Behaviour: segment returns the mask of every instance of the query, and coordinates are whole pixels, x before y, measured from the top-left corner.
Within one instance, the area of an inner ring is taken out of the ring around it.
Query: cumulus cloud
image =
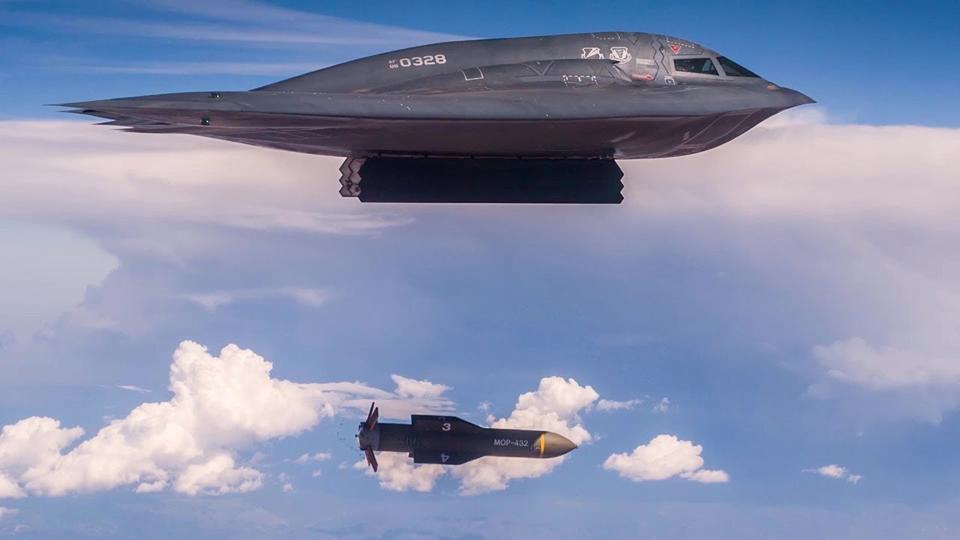
[[[11,425],[5,425],[0,433],[0,496],[18,498],[27,495],[18,480],[32,474],[38,463],[51,463],[60,457],[60,449],[68,445],[83,435],[83,428],[60,428],[60,421],[45,417],[31,417]]]
[[[430,491],[439,477],[448,472],[459,481],[459,490],[464,496],[506,489],[512,480],[524,478],[536,478],[550,473],[565,460],[567,456],[546,460],[526,460],[487,456],[455,467],[428,464],[416,465],[406,455],[383,453],[378,456],[380,467],[377,478],[383,488],[396,491]],[[551,431],[562,435],[579,445],[591,442],[592,436],[582,424],[579,415],[593,405],[600,396],[591,386],[582,386],[575,380],[555,376],[542,378],[537,390],[520,395],[512,413],[506,418],[492,419],[489,427],[511,429],[537,429]],[[366,469],[366,462],[360,461],[353,465],[359,469]]]
[[[450,402],[435,392],[423,391],[411,394],[409,388],[432,389],[431,383],[398,377],[398,391],[389,392],[358,383],[299,383],[273,378],[270,374],[272,364],[253,352],[229,344],[215,357],[199,344],[185,341],[175,351],[170,369],[170,401],[140,404],[123,419],[113,420],[93,436],[70,448],[85,432],[79,427],[64,428],[55,418],[31,417],[3,427],[0,433],[0,497],[15,498],[29,494],[54,496],[103,490],[129,485],[140,493],[160,491],[169,488],[186,495],[217,495],[251,491],[262,487],[265,478],[259,470],[236,462],[237,452],[262,441],[296,435],[315,426],[322,419],[346,411],[357,414],[374,398],[423,410],[448,407]],[[324,453],[309,454],[306,460],[321,461],[329,457]]]
[[[404,377],[399,375],[394,374],[390,376],[396,385],[396,392],[400,397],[407,398],[437,398],[450,389],[450,387],[440,384],[431,383],[427,381],[417,380]]]
[[[14,480],[3,474],[0,474],[0,499],[9,498],[20,498],[25,496],[25,493]]]
[[[241,493],[259,489],[263,483],[263,474],[256,470],[248,467],[237,467],[232,456],[225,454],[217,454],[202,462],[188,465],[177,477],[174,488],[177,492],[189,495],[220,495],[228,493]],[[162,480],[151,482],[143,482],[137,488],[137,492],[150,491],[156,491],[165,487]]]
[[[616,453],[609,456],[602,465],[604,469],[617,472],[620,476],[636,482],[665,480],[674,477],[678,477],[701,483],[724,483],[729,481],[729,476],[724,470],[703,469],[704,461],[701,456],[702,446],[680,439],[673,435],[662,434],[653,438],[646,444],[637,446],[632,453]]]
[[[445,474],[447,470],[444,466],[433,464],[414,464],[411,458],[401,453],[384,452],[377,456],[379,470],[375,475],[381,487],[391,491],[410,491],[427,492],[433,489],[439,477]],[[369,474],[373,474],[365,460],[361,460],[353,464],[354,469],[363,470]]]
[[[847,480],[848,482],[856,484],[862,479],[861,475],[854,474],[844,467],[836,464],[830,464],[813,469],[806,469],[805,471],[829,478],[836,479]]]

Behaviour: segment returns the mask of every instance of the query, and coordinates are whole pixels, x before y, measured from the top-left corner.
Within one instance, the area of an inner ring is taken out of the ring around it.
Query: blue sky
[[[547,7],[529,2],[455,3],[260,3],[223,0],[200,7],[170,0],[95,3],[0,2],[0,162],[5,164],[0,224],[0,427],[46,416],[86,433],[60,449],[65,454],[144,402],[167,402],[172,356],[184,339],[206,345],[214,358],[231,342],[272,361],[271,378],[299,383],[361,382],[350,396],[364,402],[374,389],[425,408],[437,406],[436,396],[404,394],[391,374],[448,386],[443,405],[477,422],[525,413],[518,396],[541,390],[541,379],[559,375],[561,396],[590,387],[598,394],[562,420],[585,427],[592,438],[562,463],[534,478],[513,477],[506,489],[463,497],[463,479],[446,473],[427,491],[390,491],[352,465],[359,459],[352,436],[361,412],[341,402],[335,417],[256,428],[237,422],[238,440],[211,442],[218,423],[199,423],[195,433],[205,448],[261,475],[259,488],[219,495],[189,494],[175,482],[198,458],[170,459],[171,484],[156,493],[134,493],[137,481],[75,484],[64,474],[39,477],[73,486],[62,496],[28,479],[0,450],[0,474],[14,475],[25,496],[0,496],[0,535],[29,538],[158,537],[385,538],[542,536],[791,538],[957,536],[958,418],[960,387],[958,176],[957,73],[938,65],[957,44],[957,4],[916,2],[877,10],[870,4],[732,3],[555,3]],[[704,42],[773,80],[814,96],[821,105],[774,119],[721,149],[686,158],[625,163],[625,203],[619,207],[366,206],[337,196],[337,160],[174,136],[134,136],[63,117],[41,103],[196,89],[246,88],[361,55],[456,36],[510,36],[604,29],[664,32]],[[703,469],[727,472],[728,482],[702,484],[680,476],[634,481],[601,466],[612,454],[628,454],[663,433],[702,446]],[[230,384],[205,386],[199,377],[191,388],[217,394]],[[603,411],[599,399],[627,402],[622,410]],[[833,463],[848,471],[831,477],[815,470]],[[329,459],[296,463],[302,454],[330,453]]]

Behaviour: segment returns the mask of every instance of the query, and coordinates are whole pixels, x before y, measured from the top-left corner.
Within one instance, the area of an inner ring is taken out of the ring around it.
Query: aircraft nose
[[[549,432],[543,433],[543,444],[541,457],[546,458],[558,457],[563,455],[578,447],[577,445],[565,437],[555,433]]]
[[[816,101],[801,92],[789,88],[777,87],[774,85],[770,85],[779,93],[780,93],[788,108],[803,105],[816,103]]]

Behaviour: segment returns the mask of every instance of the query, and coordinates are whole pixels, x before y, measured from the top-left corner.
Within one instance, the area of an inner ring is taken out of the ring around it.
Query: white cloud
[[[412,396],[407,388],[431,388],[430,382],[401,378],[404,396],[356,383],[297,383],[270,377],[272,364],[253,352],[229,344],[216,356],[211,356],[203,346],[185,340],[176,350],[170,370],[170,389],[173,395],[169,401],[141,404],[122,419],[114,420],[80,445],[68,448],[84,434],[80,427],[62,428],[57,420],[33,416],[4,427],[0,435],[0,497],[15,498],[28,494],[54,496],[110,489],[131,484],[140,493],[172,489],[185,495],[216,495],[252,491],[263,485],[263,474],[249,465],[237,465],[235,453],[261,441],[297,435],[345,409],[356,415],[368,405],[370,399],[383,397],[397,409],[412,408],[430,412],[432,406],[447,407],[450,402],[435,392],[422,392]],[[307,457],[313,461],[322,461],[330,456],[319,452]]]
[[[0,362],[8,362],[26,379],[63,382],[103,382],[97,371],[84,368],[57,349],[68,341],[75,343],[92,335],[123,334],[136,340],[174,322],[196,317],[187,301],[210,310],[235,302],[282,298],[308,308],[322,305],[336,294],[328,287],[331,277],[300,269],[262,271],[276,262],[258,258],[253,252],[273,250],[274,240],[295,242],[339,241],[341,236],[369,236],[413,222],[403,211],[361,205],[354,199],[344,199],[338,194],[339,159],[262,149],[191,136],[150,137],[77,122],[0,121],[0,160],[4,165],[3,195],[0,199],[0,248],[26,242],[31,248],[15,250],[25,255],[0,268],[0,297],[10,301],[0,304]],[[208,272],[212,260],[239,266],[233,271]],[[3,233],[8,223],[23,224]],[[64,266],[77,269],[65,278]],[[52,369],[54,363],[71,369]]]
[[[506,489],[512,480],[523,478],[536,478],[550,473],[565,460],[567,456],[545,460],[531,460],[495,457],[485,457],[454,467],[446,468],[440,465],[415,465],[410,458],[402,454],[382,453],[378,455],[380,472],[376,474],[382,487],[396,491],[414,490],[419,491],[431,491],[439,477],[448,472],[460,481],[460,494],[469,495]],[[557,377],[546,377],[541,380],[537,390],[520,395],[516,405],[510,417],[492,420],[490,427],[497,428],[536,429],[552,431],[566,437],[578,445],[591,441],[591,435],[581,423],[579,414],[592,406],[599,396],[591,386],[582,386],[574,380]],[[365,462],[361,461],[353,465],[359,469],[367,468]]]
[[[876,390],[884,390],[914,387],[937,386],[960,386],[960,358],[951,356],[927,355],[915,350],[907,350],[891,347],[877,347],[868,343],[863,338],[852,338],[835,342],[827,346],[814,347],[814,356],[827,372],[828,376],[834,379],[859,385]]]
[[[281,484],[281,488],[282,492],[287,493],[292,493],[296,490],[292,482],[292,477],[285,473],[280,473],[277,478]]]
[[[373,473],[365,459],[355,462],[353,468],[365,471],[369,475],[374,475],[382,488],[392,491],[410,491],[427,492],[432,490],[438,478],[447,472],[445,467],[441,465],[427,464],[416,465],[407,455],[400,453],[383,452],[378,454],[377,458],[379,467],[377,473]]]
[[[379,409],[381,417],[409,421],[410,415],[429,411],[450,413],[454,408],[454,403],[443,394],[450,388],[445,385],[432,383],[425,380],[418,380],[392,374],[391,378],[395,384],[395,388],[392,393],[388,392],[371,393],[363,384],[359,390],[351,388],[350,383],[338,383],[337,387],[327,386],[331,389],[361,393],[367,397],[347,400],[343,403],[365,413],[369,410],[371,401],[375,401]]]
[[[829,478],[847,480],[848,482],[856,484],[862,479],[861,475],[854,474],[844,467],[836,464],[830,464],[813,469],[807,469],[803,472],[808,472]]]
[[[838,465],[831,464],[812,470],[820,475],[829,477],[834,478],[842,478],[847,474],[847,470],[845,468]]]
[[[307,307],[318,307],[327,302],[333,295],[329,292],[321,289],[293,287],[253,289],[242,290],[211,292],[185,295],[185,299],[202,307],[208,311],[213,312],[221,307],[245,301],[253,301],[274,298],[283,298],[291,300]]]
[[[332,454],[328,452],[318,452],[313,454],[309,453],[305,453],[300,456],[294,460],[295,463],[302,464],[307,464],[313,462],[321,462],[329,460],[332,456]]]
[[[262,149],[189,136],[150,137],[77,122],[0,121],[0,159],[5,165],[4,197],[0,199],[0,218],[17,219],[97,229],[101,236],[133,239],[123,245],[131,250],[170,257],[209,248],[210,226],[259,231],[292,231],[310,234],[366,234],[411,222],[408,218],[389,212],[373,212],[341,199],[336,189],[339,159]],[[178,234],[178,227],[204,226],[203,232],[190,235]]]
[[[407,29],[386,25],[353,21],[306,11],[283,8],[265,3],[240,0],[217,0],[203,6],[192,5],[187,2],[165,0],[152,5],[153,10],[162,9],[179,16],[173,19],[166,17],[162,23],[150,19],[145,16],[124,18],[72,14],[68,17],[60,15],[22,12],[15,19],[21,24],[28,24],[79,32],[126,35],[142,38],[158,38],[174,40],[224,42],[264,46],[264,44],[279,45],[348,46],[354,48],[366,45],[395,48],[429,42],[448,41],[459,37],[454,35]]]
[[[765,123],[720,149],[678,159],[629,161],[622,163],[626,174],[645,174],[671,181],[628,185],[624,204],[639,206],[657,215],[700,210],[712,216],[720,214],[728,218],[773,219],[784,224],[800,218],[811,228],[835,225],[838,218],[851,225],[862,225],[865,217],[897,223],[909,218],[911,225],[944,223],[960,205],[956,196],[960,188],[953,180],[956,148],[960,145],[960,129],[894,126],[836,125],[808,118],[808,111],[798,110],[776,116],[776,121]],[[782,166],[786,161],[805,165],[787,170]],[[923,189],[904,179],[922,179]]]
[[[619,453],[610,455],[602,465],[604,469],[618,472],[620,476],[636,482],[665,480],[676,476],[692,481],[704,483],[724,483],[730,480],[726,471],[703,469],[704,461],[701,455],[702,447],[689,441],[681,440],[674,435],[662,434],[655,437],[645,445],[638,445],[631,454]]]
[[[596,405],[597,410],[602,411],[629,410],[642,403],[642,400],[637,399],[633,399],[622,401],[604,399],[600,399]]]
[[[895,126],[833,125],[810,109],[780,115],[720,149],[675,160],[656,160],[624,163],[625,174],[670,181],[629,184],[625,189],[625,204],[641,209],[645,220],[669,220],[671,215],[697,215],[715,225],[752,231],[732,244],[741,266],[757,273],[757,278],[800,298],[813,314],[829,320],[830,335],[819,337],[818,347],[811,347],[811,396],[872,401],[885,419],[893,412],[939,422],[943,412],[960,406],[960,337],[955,328],[960,316],[960,254],[953,247],[960,213],[960,183],[956,182],[960,129]],[[800,167],[784,167],[785,163],[804,164]]]
[[[68,445],[83,435],[84,431],[78,427],[61,429],[59,421],[45,417],[31,417],[12,425],[3,426],[0,436],[0,497],[18,498],[27,495],[18,480],[30,474],[36,464],[53,462],[60,457],[60,449]]]
[[[133,392],[140,393],[151,393],[151,390],[134,385],[118,385],[117,388]]]
[[[671,404],[669,398],[663,397],[660,401],[653,406],[652,410],[656,413],[665,413],[669,411]]]
[[[220,495],[230,493],[241,493],[259,489],[263,483],[263,474],[256,470],[248,467],[236,467],[234,460],[230,455],[220,454],[214,456],[203,462],[188,465],[178,477],[173,488],[178,492],[189,495]],[[149,484],[140,484],[144,486]]]
[[[0,506],[0,520],[4,519],[4,518],[16,515],[19,513],[19,510],[15,508],[11,508],[5,507]]]
[[[729,474],[722,470],[699,469],[688,474],[681,474],[681,477],[697,482],[704,483],[725,483],[729,481]]]
[[[11,498],[20,498],[26,496],[25,493],[14,480],[3,474],[0,474],[0,499]]]
[[[407,398],[435,398],[440,396],[445,392],[451,388],[441,384],[436,384],[425,381],[421,381],[404,377],[399,375],[394,374],[390,376],[396,385],[396,392],[400,397]]]

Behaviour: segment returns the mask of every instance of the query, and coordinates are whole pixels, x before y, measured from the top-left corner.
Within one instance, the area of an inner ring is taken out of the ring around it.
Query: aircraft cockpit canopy
[[[726,76],[731,77],[738,77],[761,78],[757,74],[725,57],[722,56],[717,59]]]
[[[712,58],[674,58],[674,72],[680,72],[719,76],[719,73]]]
[[[678,74],[690,74],[714,76],[720,77],[722,73],[727,77],[760,78],[759,75],[740,65],[726,57],[721,56],[719,57],[675,57],[673,60],[674,72]]]

